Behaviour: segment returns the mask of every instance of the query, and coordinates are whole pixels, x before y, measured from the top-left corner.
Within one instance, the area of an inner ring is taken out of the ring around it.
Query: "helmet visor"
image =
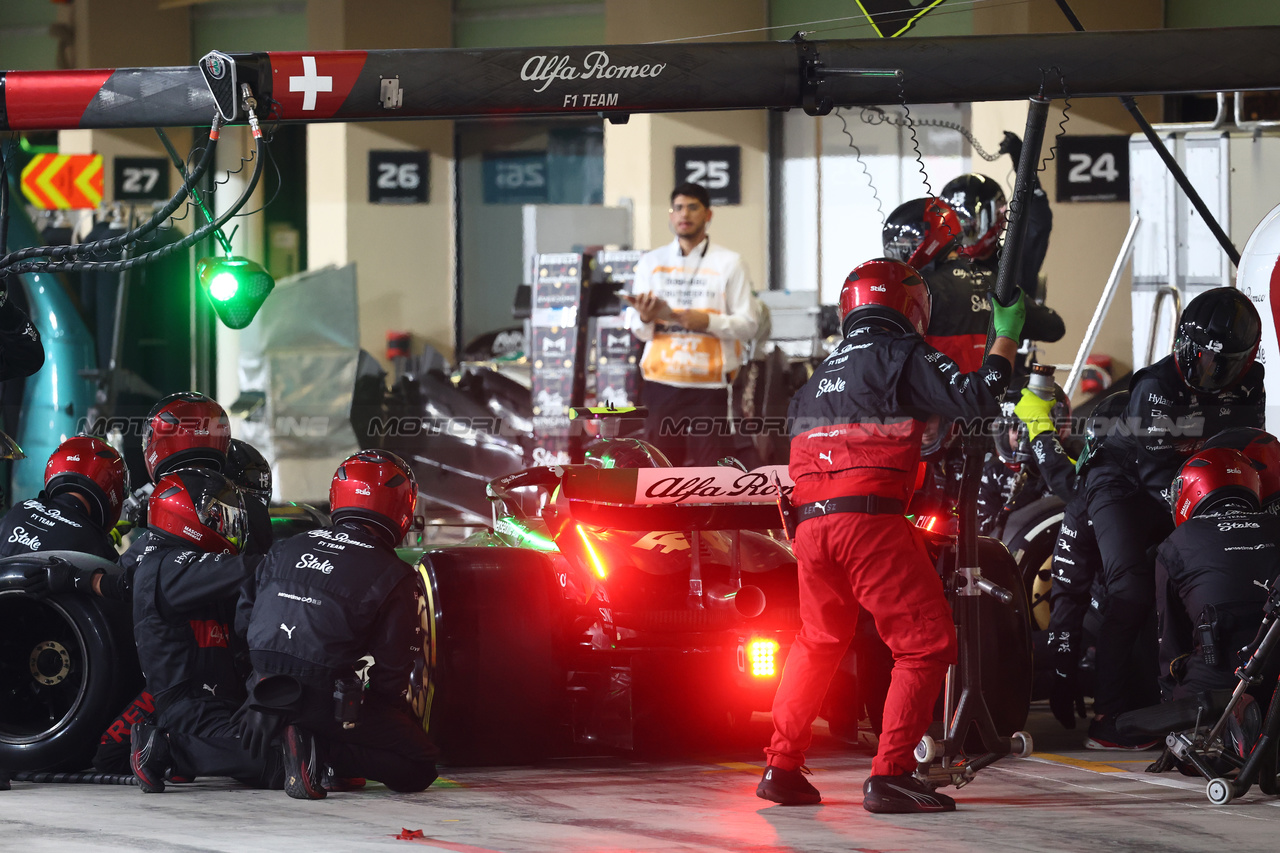
[[[239,550],[244,543],[246,537],[247,521],[245,512],[241,506],[228,503],[215,497],[210,499],[204,511],[206,526],[218,531],[224,538]]]
[[[1216,352],[1190,342],[1186,342],[1181,345],[1178,361],[1184,380],[1194,390],[1205,393],[1215,393],[1234,386],[1242,379],[1254,360],[1254,351],[1231,353]]]

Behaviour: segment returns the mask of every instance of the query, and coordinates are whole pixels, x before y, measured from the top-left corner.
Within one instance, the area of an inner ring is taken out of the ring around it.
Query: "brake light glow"
[[[939,522],[939,516],[929,516],[923,520],[922,527],[926,530],[930,532],[934,531]]]
[[[583,543],[584,549],[587,559],[598,578],[602,580],[606,579],[608,572],[606,567],[583,526],[579,524],[577,528],[578,533]]]
[[[777,673],[777,657],[780,646],[776,640],[764,638],[758,638],[750,641],[747,646],[746,655],[752,676],[762,678],[774,677]]]

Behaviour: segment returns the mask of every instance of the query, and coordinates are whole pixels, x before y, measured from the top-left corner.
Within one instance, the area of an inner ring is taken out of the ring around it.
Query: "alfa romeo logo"
[[[209,56],[205,58],[205,65],[210,75],[215,79],[222,79],[226,72],[226,64],[222,59],[216,56]]]

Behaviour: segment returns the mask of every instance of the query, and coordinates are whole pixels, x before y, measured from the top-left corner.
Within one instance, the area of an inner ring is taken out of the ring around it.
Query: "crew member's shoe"
[[[863,788],[864,795],[863,808],[869,812],[885,814],[902,814],[948,812],[955,810],[955,800],[937,792],[910,773],[895,776],[874,775],[867,778]]]
[[[821,803],[821,795],[813,785],[806,779],[803,770],[788,770],[775,766],[767,766],[755,793],[758,797],[784,805],[809,805]]]
[[[288,725],[284,732],[285,793],[292,798],[313,800],[326,798],[326,792],[322,784],[323,767],[318,757],[315,738],[295,725]]]
[[[156,725],[145,723],[135,723],[131,729],[131,743],[130,762],[131,768],[141,790],[145,793],[162,793],[165,789],[165,776],[169,769],[171,759],[167,733]]]
[[[338,776],[331,766],[326,766],[322,781],[322,786],[326,792],[346,792],[363,789],[366,785],[366,779],[355,777],[346,778]]]
[[[1147,750],[1156,746],[1159,741],[1149,736],[1130,736],[1122,734],[1118,731],[1114,718],[1110,716],[1097,716],[1090,722],[1088,736],[1084,743],[1087,749]]]

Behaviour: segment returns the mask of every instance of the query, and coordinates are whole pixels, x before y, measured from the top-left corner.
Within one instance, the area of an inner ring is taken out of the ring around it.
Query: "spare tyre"
[[[140,689],[141,682],[127,606],[74,592],[37,599],[23,591],[26,572],[32,568],[32,558],[48,559],[50,555],[26,555],[0,561],[0,768],[11,771],[76,770],[89,766],[102,732],[126,701]]]

